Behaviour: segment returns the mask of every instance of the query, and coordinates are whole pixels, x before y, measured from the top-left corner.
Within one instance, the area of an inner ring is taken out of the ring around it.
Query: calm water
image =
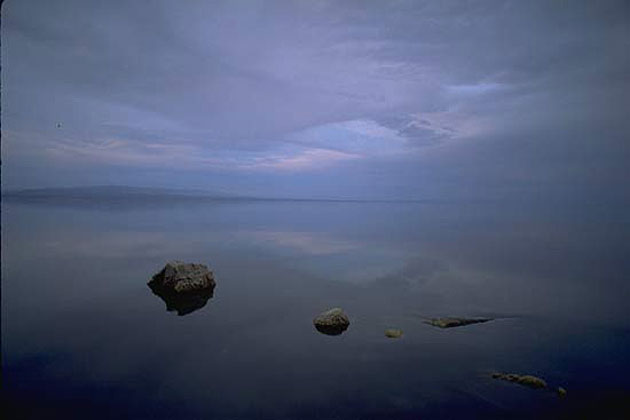
[[[623,418],[630,405],[630,270],[627,215],[602,207],[555,204],[458,202],[428,203],[236,202],[186,203],[180,206],[144,205],[138,202],[64,206],[54,202],[34,204],[2,203],[2,388],[4,408],[16,418],[100,418],[335,419],[576,417]],[[183,317],[167,311],[164,302],[147,288],[146,281],[170,259],[208,263],[218,279],[214,297],[203,307]],[[349,329],[341,336],[323,336],[312,327],[312,317],[333,306],[343,307],[352,321]],[[497,316],[494,322],[443,330],[422,323],[424,316]],[[532,374],[545,378],[553,390],[534,390],[489,378],[492,371]],[[382,332],[388,327],[404,330],[403,339],[389,340]],[[569,390],[564,400],[552,391],[559,385]]]

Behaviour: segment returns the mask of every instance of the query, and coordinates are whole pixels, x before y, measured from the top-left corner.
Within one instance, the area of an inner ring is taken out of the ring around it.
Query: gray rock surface
[[[511,373],[499,373],[497,372],[492,374],[492,378],[503,380],[515,383],[532,388],[540,389],[541,388],[547,388],[547,383],[542,379],[538,377],[531,375],[522,375]]]
[[[207,301],[213,297],[214,289],[216,285],[213,274],[206,265],[186,263],[178,261],[173,261],[166,264],[164,268],[152,277],[148,284],[154,294],[158,295],[166,304],[168,311],[177,311],[178,315],[186,315],[206,305]]]
[[[393,339],[401,338],[403,335],[403,331],[399,329],[386,329],[385,332],[385,336],[389,338],[395,338]]]
[[[202,264],[185,263],[180,261],[172,261],[167,263],[163,269],[152,277],[149,285],[162,289],[164,291],[170,291],[176,293],[182,293],[208,289],[213,289],[216,285],[213,274],[206,265]]]
[[[347,329],[350,323],[348,318],[341,308],[333,308],[318,315],[313,321],[315,328],[320,332],[329,335],[339,335]]]
[[[443,318],[435,318],[427,320],[424,322],[430,325],[441,328],[450,328],[469,325],[478,323],[482,323],[487,322],[493,320],[490,318],[464,318],[447,317]]]

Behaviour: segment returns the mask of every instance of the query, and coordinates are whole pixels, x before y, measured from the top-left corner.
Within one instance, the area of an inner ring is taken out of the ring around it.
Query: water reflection
[[[159,287],[155,283],[147,284],[154,294],[160,297],[165,302],[167,311],[176,311],[177,315],[181,316],[189,314],[204,307],[213,296],[213,289],[207,289],[183,293],[171,292]]]
[[[319,325],[315,325],[315,327],[320,333],[333,336],[340,335],[347,329],[347,326],[333,326]]]
[[[3,390],[17,406],[44,414],[64,403],[69,418],[111,418],[115,414],[98,410],[103,405],[133,418],[442,418],[507,418],[520,417],[557,418],[554,411],[580,410],[580,401],[605,407],[620,392],[627,392],[627,353],[630,343],[626,300],[621,281],[629,273],[627,243],[584,216],[577,225],[533,212],[478,207],[367,204],[263,203],[121,210],[3,205],[3,301],[2,310]],[[221,292],[215,299],[212,292],[176,295],[145,288],[147,274],[173,257],[186,261],[205,261],[211,256],[214,270],[221,274]],[[491,371],[531,373],[570,390],[564,401],[552,393],[539,393],[491,378]],[[352,330],[329,339],[313,328],[313,316],[328,307],[340,307],[352,315]],[[497,318],[496,323],[441,330],[421,322],[425,319],[453,315]],[[382,332],[394,326],[405,332],[404,341],[394,345]],[[167,308],[185,318],[163,311],[153,294],[163,300]],[[73,398],[88,402],[88,406],[68,402]]]

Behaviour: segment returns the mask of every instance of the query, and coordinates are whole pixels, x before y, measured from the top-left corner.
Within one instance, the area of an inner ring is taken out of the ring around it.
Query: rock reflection
[[[169,292],[153,284],[149,284],[150,289],[165,302],[167,311],[176,311],[179,316],[187,315],[205,306],[209,299],[213,298],[213,290],[208,289],[199,291],[192,291],[183,293]]]
[[[326,326],[316,325],[315,327],[317,331],[318,331],[323,334],[333,336],[340,335],[348,328],[345,326]]]

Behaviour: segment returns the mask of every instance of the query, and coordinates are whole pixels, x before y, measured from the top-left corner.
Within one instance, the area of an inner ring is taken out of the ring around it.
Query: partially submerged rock
[[[542,379],[538,377],[531,375],[522,375],[511,373],[502,373],[496,372],[492,374],[492,378],[497,379],[503,380],[515,383],[532,388],[539,389],[547,387],[547,383]]]
[[[385,336],[389,338],[401,338],[403,334],[403,331],[399,329],[386,329],[385,332]]]
[[[469,325],[471,324],[482,323],[487,322],[492,320],[492,318],[463,318],[447,317],[442,318],[434,318],[424,321],[428,324],[436,327],[443,328],[449,328]]]
[[[321,333],[329,335],[339,335],[347,329],[350,323],[348,318],[341,308],[333,308],[318,315],[313,321],[315,328]]]
[[[206,265],[202,264],[185,263],[180,261],[172,261],[167,263],[163,269],[152,277],[148,285],[167,291],[178,293],[188,292],[209,289],[213,289],[216,285],[213,274]]]
[[[213,292],[216,285],[213,274],[206,265],[186,263],[178,261],[173,261],[167,263],[163,269],[152,277],[148,284],[154,294],[158,295],[167,304],[167,311],[177,311],[178,315],[185,315],[204,306],[209,299],[213,297]]]

